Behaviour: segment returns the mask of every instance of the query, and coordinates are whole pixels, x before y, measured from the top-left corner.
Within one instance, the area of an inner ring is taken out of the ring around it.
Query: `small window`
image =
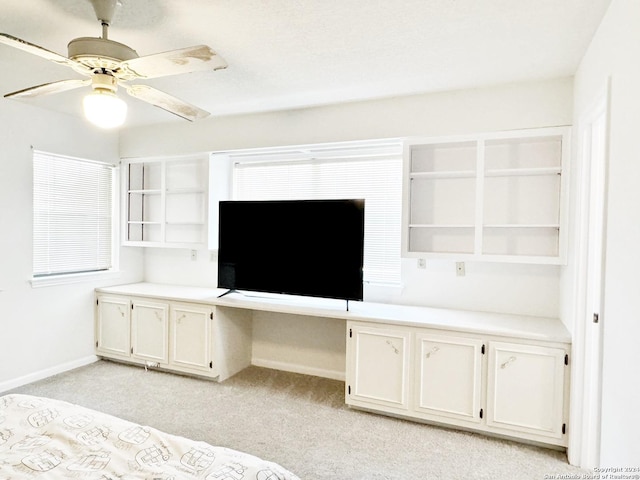
[[[233,198],[237,200],[276,200],[365,198],[365,223],[364,280],[369,283],[400,284],[400,246],[402,186],[402,144],[397,141],[373,141],[344,144],[330,144],[291,148],[256,150],[230,153],[229,157],[233,160]]]
[[[42,277],[104,271],[111,269],[113,265],[113,207],[114,165],[34,151],[33,158],[33,277]]]

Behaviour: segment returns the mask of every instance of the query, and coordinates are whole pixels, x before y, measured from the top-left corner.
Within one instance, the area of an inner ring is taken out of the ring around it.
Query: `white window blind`
[[[394,141],[290,148],[262,150],[231,154],[234,161],[234,200],[332,199],[365,198],[365,208],[364,281],[372,283],[400,284],[400,242],[402,171],[402,143]]]
[[[112,192],[114,169],[112,165],[80,159],[61,156],[34,150],[33,159],[33,277],[107,270],[112,267]]]

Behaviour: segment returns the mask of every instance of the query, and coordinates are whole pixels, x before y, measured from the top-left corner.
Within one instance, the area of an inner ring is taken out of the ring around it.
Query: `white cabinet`
[[[417,420],[457,426],[492,434],[559,446],[567,446],[566,426],[568,415],[568,344],[520,339],[372,322],[347,321],[347,342],[346,403],[351,406]]]
[[[212,306],[172,302],[153,299],[98,294],[96,314],[96,354],[103,357],[126,361],[143,365],[151,365],[182,372],[212,377],[220,374],[214,359],[214,310]]]
[[[366,405],[371,404],[393,409],[405,410],[408,408],[409,396],[408,386],[411,335],[409,329],[397,328],[373,328],[355,324],[349,327],[349,339],[347,343],[348,377],[354,380],[347,385],[347,396],[351,401]]]
[[[489,350],[488,387],[487,400],[487,425],[492,427],[546,436],[556,439],[562,438],[564,426],[563,398],[565,387],[565,371],[568,361],[566,352],[562,349],[509,343],[491,342]]]
[[[123,244],[137,246],[177,247],[184,248],[199,248],[207,245],[208,169],[208,158],[198,156],[191,158],[148,159],[122,160],[122,179],[125,197],[123,203],[124,209]]]
[[[482,341],[478,339],[429,333],[416,332],[415,411],[430,415],[449,417],[465,421],[480,422],[481,418],[482,368],[482,360],[485,348]]]
[[[268,299],[216,297],[217,291],[208,288],[141,283],[97,289],[98,303],[96,310],[96,355],[144,365],[152,358],[162,369],[204,376],[222,381],[252,364],[252,312],[261,311],[346,320],[346,356],[345,401],[349,406],[418,421],[458,427],[473,431],[559,447],[567,447],[568,396],[570,373],[570,334],[559,319],[359,302],[348,311]],[[168,346],[163,351],[160,345],[167,345],[162,326],[168,312]],[[158,361],[166,352],[167,360]]]
[[[135,300],[132,304],[131,331],[132,351],[131,349],[132,357],[146,361],[166,364],[168,361],[168,339],[169,335],[168,326],[168,314],[169,306],[165,303],[151,302],[144,300]]]
[[[209,306],[182,304],[172,304],[170,315],[170,338],[169,361],[170,365],[183,371],[197,373],[204,373],[216,375],[216,366],[213,362],[212,351],[212,341],[214,314],[213,308]]]
[[[128,358],[130,355],[131,343],[130,328],[131,314],[130,302],[128,298],[108,296],[99,296],[96,314],[96,352],[100,355],[105,355],[117,358]]]
[[[416,257],[431,257],[527,263],[542,263],[559,264],[565,262],[566,170],[565,162],[568,157],[569,129],[562,127],[549,128],[440,139],[413,139],[406,142],[404,162],[404,187],[402,245],[403,256]]]

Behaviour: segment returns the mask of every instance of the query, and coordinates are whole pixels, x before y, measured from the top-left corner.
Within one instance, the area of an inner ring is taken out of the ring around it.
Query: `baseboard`
[[[284,371],[309,375],[343,381],[345,380],[345,374],[343,371],[339,371],[323,369],[285,362],[275,361],[266,359],[252,358],[252,365],[267,368]]]
[[[2,393],[17,388],[27,384],[47,378],[51,376],[71,370],[96,362],[99,358],[93,354],[73,361],[64,363],[20,377],[0,383],[0,393]]]

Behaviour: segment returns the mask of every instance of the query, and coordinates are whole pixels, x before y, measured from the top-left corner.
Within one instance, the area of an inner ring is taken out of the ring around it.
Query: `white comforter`
[[[127,480],[139,479],[158,480],[202,479],[213,480],[300,480],[297,476],[278,465],[241,452],[168,434],[147,426],[142,426],[102,413],[61,401],[25,395],[12,394],[0,397],[0,480],[30,479]]]

